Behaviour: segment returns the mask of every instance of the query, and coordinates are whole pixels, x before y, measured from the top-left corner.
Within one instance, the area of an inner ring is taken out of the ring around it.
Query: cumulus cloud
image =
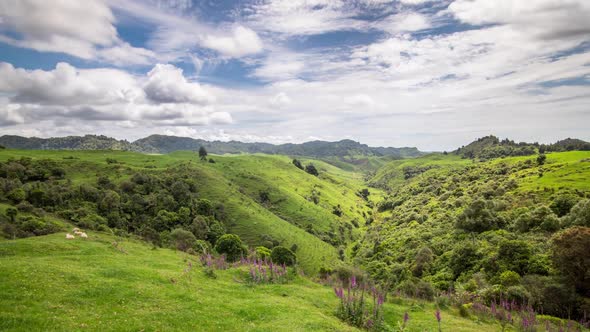
[[[147,97],[153,101],[161,103],[183,103],[206,104],[210,103],[214,101],[214,97],[206,91],[197,83],[189,83],[184,76],[182,69],[176,67],[172,65],[157,64],[147,75],[148,79],[144,87]]]
[[[213,94],[196,82],[190,82],[182,75],[182,70],[171,65],[157,65],[145,76],[135,76],[119,69],[78,69],[66,63],[60,63],[51,71],[15,69],[11,64],[0,63],[0,95],[6,95],[0,101],[0,120],[4,125],[26,123],[37,121],[61,119],[71,121],[78,120],[141,123],[159,123],[163,125],[186,126],[232,123],[232,119],[229,113],[216,110],[213,104],[214,100]]]

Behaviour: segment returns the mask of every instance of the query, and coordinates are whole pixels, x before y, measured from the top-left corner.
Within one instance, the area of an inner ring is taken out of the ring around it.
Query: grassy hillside
[[[106,234],[91,232],[88,240],[66,240],[63,233],[17,240],[0,240],[0,313],[0,331],[52,331],[61,330],[118,331],[160,330],[173,331],[200,330],[219,331],[357,331],[334,316],[338,301],[330,287],[324,287],[301,277],[296,277],[287,284],[260,285],[250,286],[244,283],[246,272],[238,269],[218,270],[216,280],[206,276],[196,257],[166,249],[155,249],[136,241],[118,238]],[[385,319],[390,326],[397,326],[405,311],[410,314],[409,331],[436,331],[433,305],[419,301],[395,299],[385,305]],[[479,322],[475,319],[461,319],[453,308],[442,312],[442,329],[448,331],[496,331],[499,326],[491,322]],[[193,266],[187,273],[188,262],[192,262]]]
[[[223,204],[227,231],[240,235],[250,246],[262,245],[269,236],[288,248],[296,243],[301,266],[309,273],[316,273],[321,266],[328,266],[337,261],[337,245],[345,245],[359,236],[359,231],[372,210],[363,199],[356,194],[362,187],[361,174],[343,170],[317,160],[304,160],[305,164],[314,163],[321,172],[318,178],[295,167],[287,157],[263,155],[225,156],[211,156],[215,163],[202,162],[194,152],[176,152],[165,155],[149,155],[118,151],[52,151],[4,150],[0,153],[0,162],[25,157],[35,160],[52,160],[65,170],[66,176],[61,182],[71,181],[74,187],[83,184],[96,185],[98,175],[106,175],[117,186],[139,172],[187,177],[196,184],[196,197]],[[337,216],[332,212],[339,205],[343,215]],[[374,194],[372,199],[379,200],[379,190],[372,190]],[[269,199],[261,199],[261,193],[266,193]]]

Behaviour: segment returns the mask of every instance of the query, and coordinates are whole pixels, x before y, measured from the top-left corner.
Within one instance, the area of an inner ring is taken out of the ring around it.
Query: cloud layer
[[[34,60],[24,66],[11,64],[20,59],[0,56],[0,124],[6,133],[47,136],[95,132],[131,139],[157,132],[208,138],[255,140],[277,142],[351,138],[375,145],[416,146],[427,150],[455,148],[479,136],[492,133],[520,140],[549,141],[569,136],[590,139],[585,123],[590,123],[590,2],[582,0],[539,0],[521,1],[499,0],[294,0],[215,2],[148,0],[90,0],[80,4],[70,1],[0,0],[0,42],[13,48],[39,51],[39,63],[45,54],[65,54],[77,61],[57,61],[51,68],[38,66]]]

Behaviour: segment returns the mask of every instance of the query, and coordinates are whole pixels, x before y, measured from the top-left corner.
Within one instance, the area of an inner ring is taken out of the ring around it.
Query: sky
[[[250,0],[0,0],[0,134],[46,137],[92,134],[101,134],[130,141],[153,134],[175,135],[212,140],[278,143],[351,139],[374,146],[414,146],[427,151],[454,149],[479,137],[491,134],[520,141],[548,143],[568,137],[590,140],[590,0],[290,0],[278,1]]]

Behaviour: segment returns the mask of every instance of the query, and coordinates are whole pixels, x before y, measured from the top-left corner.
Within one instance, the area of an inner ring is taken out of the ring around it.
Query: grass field
[[[0,241],[0,312],[0,331],[70,331],[79,330],[104,331],[357,331],[334,316],[338,301],[331,288],[319,285],[299,275],[289,284],[251,286],[244,283],[245,271],[234,269],[216,272],[216,280],[206,276],[195,257],[167,249],[152,249],[148,246],[132,240],[123,240],[103,233],[91,233],[88,240],[67,240],[60,234],[25,239]],[[434,305],[406,300],[398,300],[385,305],[385,319],[392,326],[396,326],[406,311],[410,314],[409,331],[435,331]],[[497,325],[460,318],[453,309],[443,311],[442,327],[444,331],[497,331]],[[192,271],[183,272],[189,261],[194,262]]]

